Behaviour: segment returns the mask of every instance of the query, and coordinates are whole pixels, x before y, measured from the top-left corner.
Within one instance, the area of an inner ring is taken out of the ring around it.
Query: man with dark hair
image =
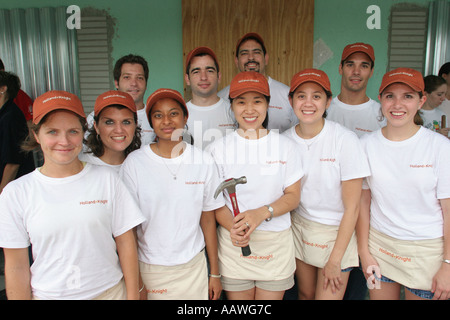
[[[217,58],[213,50],[207,47],[197,47],[188,54],[186,61],[186,71],[185,78],[186,84],[190,87],[192,95],[192,99],[186,103],[189,112],[189,116],[187,124],[189,132],[193,136],[195,145],[203,150],[211,142],[225,135],[227,130],[233,128],[233,120],[231,116],[229,100],[221,98],[217,95],[218,85],[221,79],[221,75]]]
[[[444,100],[438,108],[443,111],[446,115],[447,119],[447,123],[446,126],[450,128],[450,62],[447,62],[443,64],[439,70],[438,75],[444,79],[446,81],[447,85],[446,99]]]
[[[149,75],[149,70],[147,62],[143,57],[129,53],[128,55],[121,57],[116,63],[113,71],[114,83],[117,90],[124,92],[126,92],[132,96],[136,105],[138,118],[138,123],[141,127],[141,140],[143,145],[151,143],[155,137],[154,131],[149,124],[147,116],[145,113],[144,95],[147,88],[147,83]],[[94,119],[94,112],[92,112],[88,115],[87,119],[89,127],[92,126]]]
[[[264,75],[268,81],[270,89],[270,98],[268,114],[268,129],[278,129],[280,133],[295,125],[298,121],[288,100],[289,90],[288,86],[280,82],[275,80],[266,74],[266,67],[269,60],[269,56],[262,38],[259,34],[251,32],[246,34],[240,38],[236,45],[235,62],[236,66],[240,72],[247,71],[255,71]],[[229,85],[217,93],[219,96],[228,100],[229,90]]]
[[[19,91],[17,94],[16,98],[14,99],[14,103],[21,109],[28,123],[30,123],[33,117],[32,109],[33,101],[23,90],[19,89]],[[0,71],[5,71],[5,67],[3,62],[0,58]]]
[[[31,153],[25,153],[21,151],[21,145],[28,134],[28,127],[24,115],[13,101],[20,89],[20,80],[16,75],[4,71],[0,71],[0,193],[9,182],[21,176],[30,172],[34,169],[33,159]]]
[[[339,73],[341,76],[341,92],[332,101],[328,110],[327,119],[337,122],[346,127],[354,132],[360,137],[366,133],[374,131],[384,126],[385,121],[380,121],[380,104],[367,96],[366,91],[369,79],[372,77],[375,58],[373,47],[369,44],[357,42],[346,46],[343,50],[339,67]]]

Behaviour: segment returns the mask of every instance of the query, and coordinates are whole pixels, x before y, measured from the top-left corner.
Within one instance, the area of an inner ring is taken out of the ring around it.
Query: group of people
[[[364,299],[369,286],[371,299],[398,299],[403,285],[406,299],[450,299],[450,140],[441,119],[422,118],[422,110],[434,110],[445,95],[444,85],[429,84],[417,70],[400,68],[385,73],[379,89],[379,103],[367,96],[366,87],[374,69],[374,49],[367,43],[353,43],[344,47],[339,72],[342,76],[341,91],[334,99],[326,72],[311,68],[296,72],[288,87],[266,75],[268,56],[262,36],[250,32],[237,41],[235,63],[239,71],[228,87],[218,92],[221,75],[216,54],[208,47],[196,47],[186,58],[185,80],[193,95],[188,103],[178,91],[167,88],[158,89],[144,102],[149,67],[142,57],[129,55],[118,60],[114,69],[115,90],[105,92],[97,98],[93,113],[86,117],[78,96],[64,91],[49,91],[35,99],[29,133],[21,147],[28,151],[39,149],[44,158],[43,165],[7,184],[0,193],[0,246],[4,250],[7,297],[11,299],[176,299],[281,300],[293,286],[299,299]],[[15,93],[0,71],[0,113],[11,104]],[[450,84],[450,70],[446,70],[446,85]],[[437,121],[437,125],[425,127],[431,121]]]

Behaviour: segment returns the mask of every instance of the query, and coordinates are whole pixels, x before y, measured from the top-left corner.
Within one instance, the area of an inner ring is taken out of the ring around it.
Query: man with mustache
[[[270,89],[270,100],[268,114],[268,124],[267,129],[278,129],[280,133],[293,126],[299,121],[293,111],[288,99],[289,91],[289,87],[282,83],[273,79],[266,74],[266,69],[269,59],[269,55],[266,50],[264,42],[261,36],[256,33],[247,33],[237,41],[235,56],[235,62],[236,66],[240,72],[247,71],[255,71],[264,75],[268,81]],[[228,100],[229,90],[229,85],[217,93],[219,96]]]
[[[366,133],[374,131],[384,126],[386,121],[380,121],[380,104],[367,96],[366,92],[368,81],[372,77],[375,59],[373,46],[363,43],[354,43],[346,46],[343,51],[340,65],[339,66],[339,74],[342,76],[341,81],[341,93],[333,99],[327,113],[327,119],[337,122],[353,131],[360,137]]]

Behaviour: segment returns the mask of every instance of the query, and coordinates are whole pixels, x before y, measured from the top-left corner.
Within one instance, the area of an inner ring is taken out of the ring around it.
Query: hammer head
[[[215,192],[214,197],[215,198],[226,189],[228,192],[230,194],[235,192],[235,186],[238,184],[243,184],[247,183],[247,180],[245,176],[243,176],[239,178],[231,178],[224,181],[219,185]]]

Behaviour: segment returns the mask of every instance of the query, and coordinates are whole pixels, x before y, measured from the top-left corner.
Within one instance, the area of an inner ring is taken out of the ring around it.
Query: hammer
[[[214,197],[215,198],[226,189],[228,192],[232,205],[234,217],[240,213],[236,197],[236,185],[239,184],[243,184],[247,183],[247,180],[245,176],[241,177],[237,179],[235,178],[231,178],[224,181],[219,185],[215,192]],[[249,246],[241,247],[243,256],[247,256],[251,254],[251,251]]]

